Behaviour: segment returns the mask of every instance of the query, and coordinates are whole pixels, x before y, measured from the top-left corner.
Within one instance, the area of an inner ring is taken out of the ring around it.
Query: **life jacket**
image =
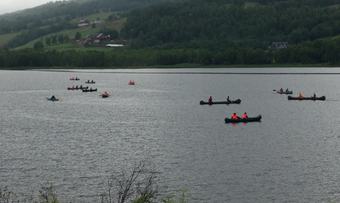
[[[238,116],[236,114],[232,114],[231,119],[236,120],[238,119]]]
[[[243,114],[242,117],[242,119],[247,119],[248,117],[248,115],[247,114]]]

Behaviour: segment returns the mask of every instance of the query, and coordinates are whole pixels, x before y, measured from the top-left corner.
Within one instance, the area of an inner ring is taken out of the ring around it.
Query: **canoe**
[[[87,84],[95,84],[97,82],[93,81],[94,82],[90,81],[91,82],[88,81],[84,82]]]
[[[214,101],[210,103],[208,102],[206,102],[202,100],[200,101],[200,105],[206,105],[221,104],[227,104],[225,105],[234,104],[240,104],[241,102],[241,100],[239,99],[232,101]]]
[[[49,101],[55,102],[60,100],[56,98],[52,99],[54,98],[45,98]]]
[[[97,89],[82,89],[82,92],[97,92]]]
[[[296,97],[288,96],[288,100],[312,100],[314,101],[319,100],[323,101],[327,99],[326,98],[325,96],[317,97],[301,97],[303,98],[299,97]]]
[[[81,79],[77,78],[70,78],[70,80],[75,81],[79,81]]]
[[[85,87],[68,87],[67,90],[86,90],[90,87],[87,86]]]
[[[284,94],[288,95],[289,94],[293,94],[293,91],[287,91],[279,92],[281,91],[276,91],[276,93],[280,94]]]
[[[243,119],[241,118],[237,120],[232,119],[228,118],[225,118],[225,123],[241,123],[256,122],[261,122],[261,120],[262,116],[260,115],[256,116],[258,117],[250,117],[246,119]]]

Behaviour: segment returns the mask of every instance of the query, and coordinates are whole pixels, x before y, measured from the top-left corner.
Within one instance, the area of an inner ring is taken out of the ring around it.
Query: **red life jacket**
[[[242,119],[247,119],[248,117],[248,115],[247,114],[243,114],[242,117]]]
[[[238,119],[238,116],[236,114],[232,114],[231,119],[236,120]]]

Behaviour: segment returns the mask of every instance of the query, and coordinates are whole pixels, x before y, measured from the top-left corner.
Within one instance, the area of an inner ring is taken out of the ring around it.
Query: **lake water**
[[[192,202],[340,202],[340,68],[266,69],[241,69],[103,70],[83,70],[79,72],[15,71],[0,71],[0,187],[7,186],[20,195],[29,196],[36,193],[44,183],[48,181],[54,184],[60,199],[75,202],[99,202],[108,177],[113,171],[130,166],[140,160],[149,160],[158,173],[160,194],[180,194],[181,190],[186,190]],[[288,101],[286,96],[274,94],[273,90],[281,87],[292,89],[296,92],[303,91],[306,97],[315,93],[320,96],[325,95],[328,101]],[[67,86],[83,84],[86,79],[92,79],[98,82],[93,87],[111,92],[112,96],[106,99],[99,98],[98,93],[82,93],[78,91],[66,91]],[[262,122],[232,125],[224,123],[224,117],[234,112],[241,114],[246,111],[251,116],[263,115]],[[229,105],[199,106],[199,100],[206,100],[211,95],[216,100],[224,100],[226,96],[243,99],[241,105]],[[45,99],[53,94],[62,99],[61,102],[50,103]],[[78,76],[82,80],[77,82],[68,80],[73,76]],[[136,80],[136,86],[127,86],[128,80]]]

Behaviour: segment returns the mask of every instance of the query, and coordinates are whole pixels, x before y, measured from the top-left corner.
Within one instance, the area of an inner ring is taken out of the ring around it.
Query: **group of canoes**
[[[244,114],[240,117],[235,113],[232,114],[230,118],[225,117],[225,123],[241,123],[256,122],[260,122],[262,117],[261,115],[260,115],[256,117],[248,117],[248,115],[245,111]],[[200,101],[200,105],[206,105],[225,104],[227,105],[232,104],[239,104],[241,103],[241,99],[230,100],[229,96],[226,97],[226,100],[222,101],[213,101],[213,99],[211,95],[208,99],[208,101],[204,101],[202,100]]]
[[[262,118],[261,114],[255,117],[248,117],[247,113],[246,112],[240,117],[236,115],[238,114],[234,113],[229,117],[231,118],[226,117],[225,119],[225,123],[237,123],[260,122]],[[287,100],[312,100],[314,101],[319,100],[323,101],[326,100],[326,96],[317,97],[315,93],[310,97],[306,97],[300,92],[297,97],[289,96],[294,93],[293,92],[293,91],[288,89],[288,88],[284,91],[282,87],[278,90],[274,90],[276,93],[281,94],[289,95]],[[226,105],[233,104],[240,104],[242,100],[238,99],[234,100],[230,100],[228,95],[225,101],[213,101],[212,96],[210,96],[207,102],[202,100],[200,101],[200,105],[205,105],[224,104],[228,104]]]
[[[318,101],[316,100],[325,101],[326,99],[326,97],[325,96],[317,97],[315,93],[311,96],[309,97],[305,97],[302,92],[299,92],[298,96],[294,97],[295,96],[289,96],[291,95],[288,96],[288,100],[307,100]],[[280,90],[276,91],[277,90],[273,90],[277,92],[275,93],[281,94],[293,94],[293,91],[289,91],[288,88],[284,91],[281,87]]]
[[[72,87],[68,87],[67,90],[80,90],[85,93],[90,92],[97,92],[98,90],[97,88],[93,88],[88,86],[79,85],[74,86],[74,84]],[[109,92],[107,91],[103,91],[99,96],[103,98],[107,98],[111,96]],[[48,101],[54,101],[52,102],[59,101],[59,99],[57,98],[53,95],[53,96],[47,98]],[[93,80],[87,80],[86,79],[85,84],[95,84],[97,83]],[[69,80],[74,81],[78,81],[81,79],[77,77],[70,77]],[[136,84],[134,80],[129,80],[128,85],[134,85]]]
[[[85,93],[90,92],[97,92],[98,90],[97,88],[93,88],[88,86],[79,85],[74,86],[74,84],[72,87],[68,87],[67,90],[80,90]],[[56,102],[61,100],[57,98],[53,95],[53,96],[46,98],[49,101]],[[106,98],[110,96],[110,94],[106,91],[105,91],[98,96],[101,96],[102,98]],[[97,83],[93,80],[89,80],[85,81],[85,84],[93,84]],[[81,79],[77,77],[71,77],[70,80],[74,81],[78,81]]]

